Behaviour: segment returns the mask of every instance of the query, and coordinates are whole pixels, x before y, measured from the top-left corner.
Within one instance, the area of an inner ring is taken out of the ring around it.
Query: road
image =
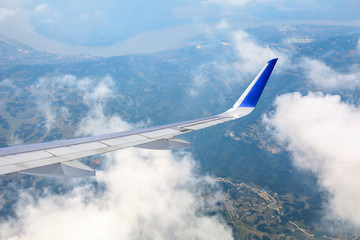
[[[259,195],[261,194],[265,194],[268,198],[272,200],[273,201],[266,206],[276,211],[280,214],[281,214],[278,208],[275,208],[271,206],[277,203],[275,199],[269,194],[268,193],[256,188],[246,184],[245,183],[235,184],[232,182],[226,179],[222,178],[217,178],[216,180],[220,182],[225,182],[230,184],[236,187],[246,187],[250,189]]]

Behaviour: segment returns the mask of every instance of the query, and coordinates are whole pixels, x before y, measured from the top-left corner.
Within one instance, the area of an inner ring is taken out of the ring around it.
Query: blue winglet
[[[248,93],[243,100],[239,106],[240,107],[255,107],[257,103],[270,76],[278,59],[276,58],[271,60],[270,60],[264,69],[261,73],[257,80]]]

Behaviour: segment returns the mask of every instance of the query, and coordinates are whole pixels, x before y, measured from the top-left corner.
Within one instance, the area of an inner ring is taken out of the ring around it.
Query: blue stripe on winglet
[[[269,61],[267,66],[259,78],[246,96],[242,102],[239,106],[240,107],[255,107],[260,97],[267,82],[269,78],[278,59],[276,58]]]

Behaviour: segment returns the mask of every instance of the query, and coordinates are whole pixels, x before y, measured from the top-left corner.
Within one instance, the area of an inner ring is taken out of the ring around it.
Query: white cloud
[[[227,21],[223,19],[217,24],[216,23],[216,27],[214,28],[219,29],[225,29],[223,30],[229,29],[230,25],[229,25],[228,21]]]
[[[341,101],[340,96],[336,95],[325,95],[321,93],[310,93],[306,96],[303,96],[299,93],[293,93],[279,96],[275,101],[276,109],[275,114],[265,117],[264,120],[270,130],[276,138],[286,149],[292,153],[294,164],[298,167],[312,172],[317,175],[321,187],[330,193],[328,203],[328,208],[333,218],[338,220],[349,221],[356,226],[360,227],[360,218],[358,213],[360,212],[360,192],[356,190],[360,188],[360,150],[359,146],[360,138],[360,107],[347,104]]]
[[[77,84],[84,92],[85,93],[84,98],[84,102],[88,104],[95,104],[102,101],[103,100],[110,97],[112,93],[112,90],[110,89],[114,84],[112,78],[109,76],[104,77],[94,88],[93,84],[90,79],[87,78],[81,81],[77,82]]]
[[[76,136],[82,136],[97,135],[114,132],[117,132],[143,127],[150,122],[141,122],[133,125],[129,124],[121,119],[118,115],[110,116],[106,116],[104,112],[104,103],[99,103],[95,105],[88,104],[89,108],[90,108],[85,118],[81,119],[80,124],[79,122],[80,127],[75,133]]]
[[[84,78],[80,79],[72,75],[65,75],[63,76],[48,78],[40,78],[35,87],[37,90],[38,96],[37,103],[39,111],[46,117],[46,126],[49,131],[52,128],[56,122],[58,116],[63,117],[69,114],[68,109],[64,106],[58,109],[58,115],[51,98],[56,88],[59,89],[66,87],[77,89],[83,96],[83,103],[87,105],[90,109],[86,118],[81,119],[81,123],[89,128],[83,128],[84,130],[75,134],[80,135],[88,135],[91,133],[90,126],[99,131],[95,133],[97,134],[105,133],[101,130],[108,129],[108,132],[111,126],[124,126],[127,124],[116,116],[105,118],[103,110],[107,100],[113,95],[111,88],[113,85],[113,80],[109,75],[101,79]],[[121,128],[116,129],[117,131],[129,129],[131,127],[127,125],[126,129]]]
[[[106,105],[106,100],[113,96],[113,92],[111,88],[114,84],[112,79],[109,75],[99,81],[101,82],[96,83],[92,79],[86,78],[79,80],[73,81],[73,78],[69,78],[66,80],[67,84],[76,84],[77,88],[84,93],[83,97],[83,101],[89,108],[86,118],[81,119],[79,126],[80,126],[79,130],[75,132],[75,135],[80,136],[96,135],[114,132],[129,130],[133,128],[139,128],[144,127],[150,123],[150,121],[144,122],[140,122],[136,124],[129,124],[122,120],[119,116],[115,115],[109,116],[105,116],[104,109]]]
[[[183,239],[232,239],[231,229],[216,216],[207,216],[203,211],[206,205],[219,201],[224,197],[220,192],[214,190],[215,195],[207,199],[201,197],[203,185],[214,186],[215,179],[197,174],[195,161],[186,153],[175,154],[170,151],[154,151],[129,148],[105,156],[105,172],[99,172],[93,181],[105,188],[96,190],[91,180],[82,184],[69,180],[65,185],[74,184],[74,188],[62,195],[49,194],[38,198],[33,197],[25,193],[21,193],[15,211],[17,216],[7,221],[0,222],[0,239],[22,240],[29,239],[88,239]],[[88,116],[79,123],[77,134],[95,134],[132,128],[134,125],[124,122],[119,116],[107,116],[104,112],[107,97],[111,96],[112,81],[109,77],[96,82],[88,78],[80,79],[69,75],[58,79],[61,84],[75,84],[81,91],[85,90],[83,99],[85,104],[91,105],[94,110],[89,111]]]
[[[360,68],[358,65],[354,65],[350,66],[350,72],[346,73],[341,73],[336,71],[328,66],[324,63],[318,60],[309,59],[304,57],[304,66],[303,64],[304,71],[307,77],[311,83],[321,89],[326,90],[342,90],[347,89],[354,90],[360,88]]]
[[[230,6],[241,6],[245,5],[249,3],[251,3],[251,1],[249,0],[206,0],[205,3],[221,5]]]
[[[22,6],[22,5],[21,1],[15,0],[0,0],[0,21],[3,20],[7,19],[16,15],[19,10]]]
[[[7,18],[15,15],[15,11],[14,10],[10,10],[2,8],[0,8],[0,20],[3,20]]]
[[[51,104],[52,104],[48,99],[40,98],[38,100],[38,110],[43,114],[46,119],[46,123],[45,126],[47,130],[51,130],[54,125],[56,122],[56,113],[54,109],[52,108]]]
[[[0,0],[0,6],[1,4],[2,8],[9,9],[15,9],[19,8],[23,6],[23,1],[21,0]]]
[[[10,79],[7,78],[5,79],[0,82],[0,87],[8,87],[13,89],[18,90],[18,87],[15,85],[13,83]]]
[[[38,109],[44,116],[46,120],[46,122],[45,126],[48,131],[52,129],[52,128],[56,122],[56,116],[57,118],[56,110],[52,105],[51,95],[52,95],[55,88],[56,88],[54,85],[63,78],[46,79],[48,78],[40,78],[36,84],[35,87],[36,90],[34,95],[36,95],[36,101]]]
[[[49,9],[49,5],[47,4],[40,4],[36,6],[34,10],[34,12],[41,12],[46,10]]]
[[[237,66],[238,70],[247,73],[254,73],[260,70],[265,64],[269,60],[275,58],[279,58],[280,60],[277,65],[277,69],[280,67],[288,66],[290,61],[286,53],[284,52],[285,50],[280,51],[271,47],[268,45],[261,45],[256,42],[249,34],[244,31],[240,30],[233,33],[232,36],[232,41],[234,45],[239,61]]]
[[[193,79],[192,85],[189,91],[190,96],[194,97],[198,96],[201,91],[203,90],[203,86],[209,81],[208,75],[209,71],[209,67],[215,67],[212,69],[216,69],[217,64],[213,65],[215,63],[206,63],[208,64],[203,64],[198,67],[197,67],[196,71],[194,71],[192,79]]]
[[[262,45],[252,38],[251,35],[242,30],[234,31],[230,30],[230,28],[225,21],[224,23],[220,23],[228,33],[231,39],[231,43],[225,42],[221,44],[231,47],[231,51],[233,51],[229,57],[225,56],[220,53],[217,59],[212,61],[206,62],[198,66],[193,73],[193,83],[188,92],[192,96],[197,96],[203,90],[203,86],[212,78],[215,78],[220,81],[231,91],[230,83],[244,81],[250,83],[252,79],[265,65],[268,61],[274,58],[279,58],[276,67],[276,71],[292,67],[290,59],[286,50],[282,49],[278,50],[268,45]]]
[[[98,183],[106,185],[106,191],[99,196],[93,196],[94,189],[89,185],[78,187],[62,196],[52,195],[43,198],[35,199],[27,195],[22,195],[17,208],[17,218],[0,224],[0,233],[1,239],[10,239],[14,240],[27,239],[101,239],[220,239],[232,239],[231,231],[226,225],[219,222],[218,216],[211,217],[198,213],[204,205],[200,198],[200,185],[205,183],[212,184],[214,180],[204,177],[195,177],[194,172],[194,163],[188,155],[177,157],[168,152],[132,150],[126,150],[116,153],[116,163],[106,172],[99,175],[96,179]]]

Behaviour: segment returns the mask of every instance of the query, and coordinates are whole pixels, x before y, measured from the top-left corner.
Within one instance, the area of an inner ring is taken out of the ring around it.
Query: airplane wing
[[[203,118],[141,129],[95,136],[50,142],[0,148],[0,175],[10,173],[17,172],[34,175],[58,177],[82,177],[95,175],[95,170],[75,160],[76,159],[118,150],[125,148],[132,147],[163,150],[168,149],[178,149],[191,146],[189,142],[174,138],[175,136],[215,125],[242,117],[249,114],[255,107],[278,59],[273,59],[268,62],[251,83],[232,108],[221,114]]]

